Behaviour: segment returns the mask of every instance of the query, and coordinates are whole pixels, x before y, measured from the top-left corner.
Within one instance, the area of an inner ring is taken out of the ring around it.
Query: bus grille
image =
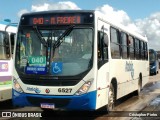
[[[28,77],[24,76],[21,76],[20,78],[23,82],[23,83],[32,85],[36,85],[45,86],[43,85],[48,86],[73,86],[77,84],[79,84],[77,83],[81,80],[79,79],[72,79],[74,78],[70,79],[56,79],[49,77],[51,78],[47,77],[42,77],[44,78],[36,77],[30,77],[26,76]]]

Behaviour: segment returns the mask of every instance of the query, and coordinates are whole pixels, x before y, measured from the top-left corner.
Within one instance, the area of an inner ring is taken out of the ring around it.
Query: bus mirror
[[[104,42],[106,46],[107,48],[108,46],[108,38],[107,34],[104,34]]]

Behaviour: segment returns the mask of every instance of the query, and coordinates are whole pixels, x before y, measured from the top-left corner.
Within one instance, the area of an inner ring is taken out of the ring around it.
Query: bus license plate
[[[56,108],[55,107],[55,105],[54,104],[46,103],[41,103],[41,108],[52,109]]]

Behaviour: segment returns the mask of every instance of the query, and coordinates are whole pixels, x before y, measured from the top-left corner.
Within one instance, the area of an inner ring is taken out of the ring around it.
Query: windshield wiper
[[[64,36],[66,36],[73,30],[74,26],[73,24],[72,26],[71,26],[66,30],[65,31],[62,35],[58,37],[57,41],[55,42],[54,46],[56,49],[59,45],[60,47],[60,44],[64,41],[60,41],[62,40]]]
[[[37,27],[38,26],[33,26],[33,27],[35,30],[39,39],[44,46],[47,47],[47,44],[41,33],[39,31]]]

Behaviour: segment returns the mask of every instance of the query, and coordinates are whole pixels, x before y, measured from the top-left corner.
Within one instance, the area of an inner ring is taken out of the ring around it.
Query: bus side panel
[[[97,109],[104,106],[108,104],[108,97],[109,87],[108,87],[110,83],[109,80],[109,72],[105,70],[107,70],[108,67],[109,69],[109,64],[107,63],[98,70],[97,83],[97,94],[96,109]]]
[[[11,78],[12,79],[13,63],[12,54],[9,55],[10,57],[6,59],[6,58],[3,57],[9,54],[7,53],[6,53],[4,49],[0,49],[0,60],[1,58],[0,63],[0,101],[2,101],[7,100],[12,98],[12,93],[11,95],[12,87],[12,82]],[[11,47],[10,44],[11,42],[10,39],[11,40],[11,33],[16,34],[17,28],[18,27],[12,26],[11,25],[11,24],[7,22],[0,22],[0,31],[5,35],[6,35],[5,32],[9,35],[7,40],[8,40],[10,41],[9,43],[9,47]],[[10,49],[11,51],[11,48],[9,48]],[[2,44],[3,46],[3,43]]]
[[[146,61],[145,64],[146,68],[145,66],[146,70],[145,69],[144,73],[142,77],[142,87],[143,87],[148,83],[149,79],[149,73],[150,75],[149,70],[149,61]]]
[[[1,60],[0,63],[0,101],[2,101],[7,100],[12,98],[11,92],[12,88],[12,84],[11,86],[12,81],[11,80],[13,67],[12,69],[12,61],[13,63],[12,59],[9,60]]]
[[[116,79],[117,83],[117,99],[123,96],[124,96],[137,87],[135,85],[137,84],[133,83],[136,81],[131,81],[131,71],[127,70],[129,71],[124,70],[127,69],[126,64],[129,65],[128,61],[127,63],[126,60],[118,59],[110,59],[110,79],[112,80],[113,78]]]
[[[10,85],[4,86],[0,85],[0,101],[4,101],[12,98],[12,93],[11,95],[12,91],[12,88],[11,83]]]
[[[122,97],[138,89],[138,83],[140,75],[141,73],[142,77],[142,88],[148,81],[148,75],[147,68],[146,64],[149,62],[145,61],[131,60],[130,60],[114,59],[110,60],[111,63],[110,64],[112,69],[110,69],[110,78],[116,78],[118,84],[117,91],[117,99]],[[139,67],[140,66],[142,67]]]

